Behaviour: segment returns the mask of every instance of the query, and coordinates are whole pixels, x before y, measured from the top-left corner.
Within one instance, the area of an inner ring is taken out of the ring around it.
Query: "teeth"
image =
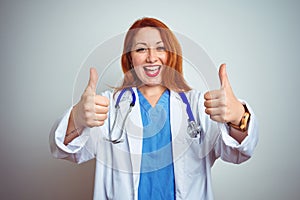
[[[150,67],[144,67],[145,70],[150,71],[154,71],[158,70],[160,66],[152,66]]]

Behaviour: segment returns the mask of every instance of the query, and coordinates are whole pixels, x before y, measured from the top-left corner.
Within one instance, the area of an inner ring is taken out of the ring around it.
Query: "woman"
[[[211,184],[211,168],[214,162],[218,158],[234,163],[240,163],[250,158],[258,140],[256,119],[249,105],[238,100],[231,89],[224,64],[220,65],[219,74],[221,85],[220,89],[203,94],[190,88],[186,83],[182,75],[182,61],[180,45],[168,27],[160,21],[152,18],[143,18],[135,22],[130,28],[125,38],[122,59],[122,67],[124,74],[123,84],[112,93],[107,91],[100,95],[95,94],[98,77],[96,70],[91,67],[89,83],[79,102],[67,112],[59,122],[55,124],[51,133],[50,146],[54,156],[81,163],[97,157],[95,181],[94,199],[213,199]],[[184,101],[185,97],[188,101],[192,112],[195,116],[195,121],[201,126],[201,130],[191,137],[187,134],[188,120],[189,116],[185,111],[188,106]],[[202,141],[215,134],[215,139],[207,143]],[[117,110],[116,102],[121,93],[120,110]],[[120,126],[113,125],[114,121],[118,121],[118,112],[121,119]],[[137,98],[134,104],[132,98]],[[221,122],[220,128],[216,122]]]

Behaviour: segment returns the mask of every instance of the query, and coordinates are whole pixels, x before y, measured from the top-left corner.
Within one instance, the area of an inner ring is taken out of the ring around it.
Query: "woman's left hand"
[[[235,96],[230,85],[226,71],[226,64],[222,64],[219,69],[219,77],[221,84],[221,89],[206,92],[204,96],[205,100],[204,105],[206,107],[205,112],[209,115],[211,119],[218,122],[225,123],[231,122],[232,124],[239,125],[241,119],[244,113],[244,108],[242,104]]]

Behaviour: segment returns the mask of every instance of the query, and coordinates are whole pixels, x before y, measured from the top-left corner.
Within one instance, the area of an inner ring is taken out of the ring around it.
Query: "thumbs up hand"
[[[109,101],[107,97],[96,95],[96,88],[98,79],[98,75],[96,69],[91,67],[90,72],[90,76],[88,84],[84,92],[81,97],[81,99],[74,107],[72,111],[75,127],[79,129],[86,127],[90,127],[101,126],[104,124],[105,119],[107,119],[107,115],[108,111]]]
[[[222,64],[219,69],[219,77],[221,84],[221,88],[217,90],[206,92],[204,96],[205,100],[204,105],[206,107],[205,112],[209,115],[212,120],[223,123],[227,123],[230,122],[236,125],[239,125],[241,119],[244,113],[244,108],[240,101],[236,98],[234,94],[230,85],[226,71],[226,65]]]

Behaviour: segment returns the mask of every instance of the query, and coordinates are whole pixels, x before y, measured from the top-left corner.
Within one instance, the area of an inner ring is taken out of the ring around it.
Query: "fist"
[[[98,79],[98,74],[95,68],[91,68],[90,71],[90,76],[88,84],[84,92],[81,97],[81,100],[75,105],[74,110],[74,122],[76,127],[78,128],[102,126],[107,118],[108,109],[109,104],[109,100],[107,97],[101,96],[96,94],[96,87]]]
[[[221,85],[220,89],[211,91],[208,91],[204,96],[205,100],[204,105],[206,107],[205,112],[209,115],[212,120],[223,123],[227,123],[230,122],[237,125],[239,124],[243,114],[244,114],[244,108],[243,106],[235,96],[230,85],[226,71],[226,65],[222,64],[219,69],[219,77]]]

